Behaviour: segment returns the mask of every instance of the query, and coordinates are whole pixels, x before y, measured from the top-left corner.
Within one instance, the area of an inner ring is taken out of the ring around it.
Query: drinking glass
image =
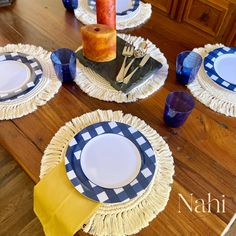
[[[78,0],[62,0],[64,6],[68,11],[72,11],[78,7]]]
[[[76,54],[72,50],[65,48],[60,48],[51,53],[51,59],[57,76],[60,81],[65,82],[69,82],[74,80],[76,75]]]
[[[165,105],[164,113],[164,117],[163,117],[165,122],[168,126],[176,128],[179,127],[184,124],[184,123],[190,114],[193,109],[195,105],[194,99],[192,95],[188,93],[181,91],[176,91],[168,94]]]
[[[201,65],[202,61],[202,57],[198,53],[191,51],[184,51],[179,54],[178,55],[176,61],[176,80],[182,84],[186,85],[192,82],[195,78]]]

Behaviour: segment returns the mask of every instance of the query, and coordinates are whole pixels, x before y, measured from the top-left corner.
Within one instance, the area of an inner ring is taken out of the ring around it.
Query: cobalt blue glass
[[[51,53],[51,59],[57,76],[60,81],[65,82],[69,82],[74,80],[76,75],[76,54],[72,50],[65,48],[60,48]]]
[[[171,127],[175,128],[179,127],[184,124],[184,123],[193,109],[195,105],[194,99],[192,95],[188,93],[181,91],[176,91],[168,94],[165,105],[164,113],[164,117],[163,117],[166,124]]]
[[[72,11],[78,7],[78,0],[62,0],[64,6],[68,11]]]
[[[202,57],[198,53],[191,51],[184,51],[179,54],[178,55],[176,61],[176,78],[178,82],[184,85],[186,85],[192,82],[195,78],[202,63]]]

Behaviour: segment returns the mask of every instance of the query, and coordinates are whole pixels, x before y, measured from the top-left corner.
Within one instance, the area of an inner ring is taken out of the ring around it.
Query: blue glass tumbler
[[[176,61],[176,78],[178,82],[184,85],[186,85],[192,82],[195,78],[197,74],[202,63],[202,57],[198,53],[191,51],[184,51],[179,54],[178,55]]]
[[[74,80],[76,75],[76,53],[73,51],[69,49],[65,48],[60,48],[51,53],[51,59],[57,76],[60,81],[63,82],[69,82]]]
[[[64,6],[68,11],[72,11],[78,7],[78,0],[62,0]]]
[[[188,93],[181,91],[176,91],[168,94],[165,105],[164,113],[164,117],[163,117],[166,124],[171,127],[175,128],[179,127],[184,124],[184,123],[193,109],[195,105],[194,99],[192,95]]]

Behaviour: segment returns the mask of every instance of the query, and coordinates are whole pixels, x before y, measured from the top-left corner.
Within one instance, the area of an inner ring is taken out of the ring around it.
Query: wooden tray
[[[112,87],[119,91],[121,90],[122,92],[127,93],[131,91],[134,88],[142,83],[149,78],[152,74],[157,72],[162,66],[162,64],[151,57],[145,65],[145,66],[138,70],[133,76],[130,81],[127,85],[121,83],[117,83],[115,79],[122,65],[122,64],[124,57],[122,56],[122,52],[125,44],[124,40],[118,37],[117,38],[117,58],[109,62],[94,62],[87,59],[83,56],[83,53],[82,48],[77,54],[77,58],[79,59],[80,63],[87,67],[91,68],[93,70],[98,74],[100,75],[110,83]],[[141,60],[142,59],[138,59],[137,58],[129,70],[127,75],[137,67]],[[131,58],[128,58],[127,63],[131,60]]]

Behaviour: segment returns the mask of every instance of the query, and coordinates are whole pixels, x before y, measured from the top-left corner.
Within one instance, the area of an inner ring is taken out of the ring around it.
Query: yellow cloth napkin
[[[57,236],[61,235],[66,236],[71,236],[77,232],[88,220],[100,205],[100,203],[94,201],[87,198],[78,192],[73,186],[68,179],[66,175],[65,167],[63,162],[61,162],[34,187],[34,210],[36,214],[41,222],[43,226],[46,236]]]

